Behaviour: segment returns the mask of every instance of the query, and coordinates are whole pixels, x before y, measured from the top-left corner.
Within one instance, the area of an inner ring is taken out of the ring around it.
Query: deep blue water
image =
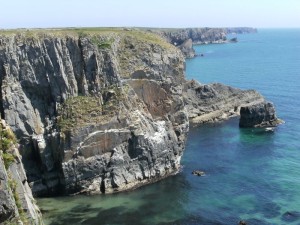
[[[198,127],[191,127],[184,156],[182,160],[183,168],[182,172],[157,183],[143,187],[131,192],[110,195],[66,197],[39,199],[38,202],[44,212],[45,224],[189,224],[207,225],[212,224],[237,224],[242,219],[248,221],[248,224],[295,224],[300,224],[300,90],[300,29],[291,29],[273,30],[261,30],[256,34],[238,35],[239,42],[230,44],[199,45],[195,47],[198,53],[204,53],[204,57],[197,57],[187,61],[187,78],[198,80],[202,83],[219,82],[245,89],[255,89],[259,91],[269,100],[275,103],[278,116],[283,119],[286,123],[278,127],[274,132],[252,129],[238,129],[238,119],[232,119],[226,122]],[[197,177],[190,174],[193,169],[200,169],[206,171],[206,177]],[[293,216],[286,212],[293,212]]]

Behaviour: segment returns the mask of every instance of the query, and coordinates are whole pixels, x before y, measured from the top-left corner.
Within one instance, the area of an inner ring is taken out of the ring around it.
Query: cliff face
[[[2,119],[0,126],[0,137],[1,141],[0,146],[0,223],[7,224],[36,224],[38,225],[43,224],[41,214],[36,204],[34,199],[30,188],[28,184],[26,175],[17,146],[15,142],[15,138],[12,133],[10,129]]]
[[[178,170],[188,129],[188,119],[182,96],[182,85],[184,78],[184,59],[180,51],[155,35],[137,31],[103,31],[99,32],[53,31],[48,33],[28,32],[17,34],[3,34],[0,39],[1,113],[21,142],[21,152],[30,185],[35,195],[44,195],[51,194],[63,189],[65,193],[83,192],[104,193],[124,190],[157,180],[174,173]]]

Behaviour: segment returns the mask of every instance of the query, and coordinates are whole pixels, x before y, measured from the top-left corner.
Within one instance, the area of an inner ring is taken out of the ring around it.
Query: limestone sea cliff
[[[180,162],[189,128],[189,119],[196,123],[212,122],[221,120],[237,114],[240,106],[264,101],[263,97],[255,91],[244,91],[219,84],[204,85],[194,81],[186,81],[184,77],[185,62],[182,52],[159,35],[141,30],[115,29],[90,29],[27,30],[5,31],[0,32],[0,110],[2,119],[13,132],[19,142],[14,155],[19,167],[25,169],[27,175],[15,176],[16,181],[26,192],[27,199],[31,199],[31,189],[34,196],[87,193],[110,193],[127,190],[156,181],[177,172],[180,167]],[[8,212],[6,207],[0,208],[1,219],[18,218],[12,195],[7,186],[9,168],[4,170],[4,161],[0,159],[1,173],[1,190],[5,191],[6,198],[12,200]],[[40,214],[34,203],[30,205],[26,204],[20,207],[32,209],[32,215],[26,216],[37,224],[40,223]],[[188,48],[193,42],[187,41],[181,46]]]
[[[23,160],[31,188],[35,195],[48,195],[60,192],[67,193],[107,193],[124,190],[155,181],[178,171],[188,129],[188,119],[182,96],[182,84],[184,80],[184,58],[179,50],[156,35],[139,31],[111,31],[103,30],[94,32],[60,31],[29,31],[3,34],[0,38],[1,109],[3,117],[10,126],[20,141]]]

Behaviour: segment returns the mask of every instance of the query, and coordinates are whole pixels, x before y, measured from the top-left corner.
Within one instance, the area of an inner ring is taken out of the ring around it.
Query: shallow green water
[[[84,196],[38,199],[38,203],[44,212],[44,216],[46,224],[179,224],[237,224],[241,219],[246,220],[250,224],[300,224],[300,116],[300,29],[296,30],[259,30],[259,34],[253,34],[238,36],[240,42],[231,44],[196,46],[197,53],[204,53],[205,57],[199,57],[187,61],[187,77],[196,79],[204,83],[216,81],[242,88],[250,88],[258,90],[276,105],[278,114],[286,123],[277,128],[274,132],[267,132],[263,130],[245,129],[238,129],[238,119],[232,119],[223,123],[191,128],[184,156],[182,160],[183,168],[182,172],[157,183],[146,186],[130,192],[112,195]],[[203,177],[197,177],[190,174],[193,169],[200,169],[205,171],[207,175]],[[293,215],[285,214],[292,211]]]

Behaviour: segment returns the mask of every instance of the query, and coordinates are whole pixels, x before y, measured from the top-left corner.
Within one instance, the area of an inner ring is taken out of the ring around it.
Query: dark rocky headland
[[[132,189],[161,179],[178,172],[189,128],[189,117],[192,123],[202,123],[219,121],[239,114],[240,107],[266,101],[261,95],[253,90],[245,91],[220,84],[203,85],[195,81],[186,81],[184,75],[184,57],[181,51],[162,37],[144,30],[112,29],[91,29],[24,30],[0,32],[0,77],[1,146],[0,169],[0,222],[9,224],[16,220],[25,224],[42,224],[41,215],[32,196],[44,196],[64,194],[95,193],[110,193]]]
[[[228,40],[226,34],[235,34],[256,33],[258,29],[248,27],[226,28],[211,28],[205,27],[207,28],[186,28],[178,29],[180,28],[174,29],[176,28],[170,29],[148,29],[146,30],[158,34],[164,38],[170,43],[178,47],[186,58],[192,58],[196,56],[192,45],[211,44],[217,44],[233,42],[237,42],[237,39],[232,40]]]

